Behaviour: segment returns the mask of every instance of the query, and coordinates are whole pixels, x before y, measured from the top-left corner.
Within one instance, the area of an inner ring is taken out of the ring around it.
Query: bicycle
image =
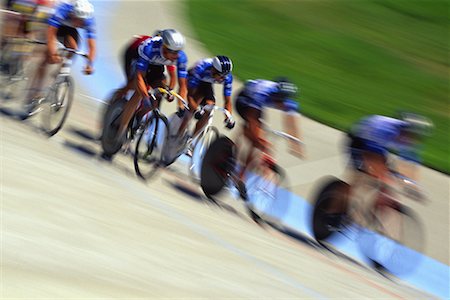
[[[148,116],[146,120],[139,127],[136,135],[138,136],[133,159],[136,174],[141,178],[145,180],[151,177],[160,166],[167,166],[167,161],[163,160],[163,155],[167,149],[166,143],[170,134],[170,126],[167,117],[156,106]],[[167,95],[173,95],[181,101],[186,109],[188,109],[187,103],[181,96],[174,92],[164,88],[158,88],[157,90],[161,93]]]
[[[246,185],[248,188],[246,192],[247,196],[246,203],[252,218],[259,223],[259,221],[269,218],[271,210],[283,191],[287,191],[285,184],[287,177],[282,167],[276,163],[275,159],[267,153],[260,151],[258,156],[249,167],[250,172],[247,176]],[[219,138],[210,146],[205,155],[201,170],[201,177],[200,181],[202,189],[206,196],[211,199],[222,191],[226,185],[236,187],[241,193],[240,181],[237,174],[238,166],[236,161],[237,147],[229,138],[223,136]],[[274,136],[280,137],[289,141],[296,143],[303,144],[299,139],[281,131],[272,130],[265,126],[265,131]],[[245,198],[242,194],[240,198]]]
[[[419,191],[416,183],[404,176],[391,170],[391,174],[396,180],[397,187],[387,185],[367,175],[362,180],[359,191],[350,187],[346,182],[334,177],[330,179],[321,187],[314,203],[312,217],[312,227],[313,237],[322,245],[326,247],[326,243],[330,241],[339,233],[345,235],[356,234],[356,238],[361,251],[375,267],[397,275],[412,271],[417,264],[419,257],[418,253],[423,250],[424,242],[424,233],[422,225],[417,216],[411,209],[398,200],[400,195],[417,200],[424,199],[424,194]]]
[[[121,149],[127,143],[127,149],[129,145],[134,139],[137,134],[139,128],[143,128],[138,123],[136,112],[129,122],[125,136],[118,136],[118,132],[120,125],[123,108],[127,102],[127,98],[115,99],[115,93],[113,96],[113,100],[109,106],[108,106],[103,119],[103,131],[101,137],[101,143],[103,150],[102,156],[109,159]],[[154,119],[155,118],[168,120],[159,110],[160,101],[163,95],[171,95],[179,99],[187,106],[186,101],[173,91],[171,91],[167,88],[158,87],[149,92],[151,103],[156,103],[152,111],[156,111]]]
[[[201,119],[205,112],[209,112],[207,123],[193,136],[189,146],[192,152],[190,156],[188,167],[188,171],[190,176],[193,181],[198,182],[199,180],[199,167],[200,166],[206,151],[214,140],[216,140],[219,136],[219,131],[216,127],[212,125],[215,111],[220,111],[229,122],[234,122],[231,114],[226,109],[213,104],[206,105],[197,110],[197,111],[194,115],[196,119]],[[165,148],[163,159],[165,165],[169,165],[175,161],[179,156],[186,152],[187,141],[190,134],[187,133],[189,129],[186,129],[184,133],[179,135],[176,135],[174,139],[168,140]],[[177,118],[176,114],[174,114],[169,122],[171,127],[170,130],[172,133],[177,132],[181,122],[182,118]]]
[[[67,118],[73,102],[74,92],[74,80],[70,74],[71,68],[71,64],[68,55],[73,54],[81,56],[87,59],[89,57],[86,53],[73,49],[65,47],[60,43],[58,43],[58,49],[63,59],[60,65],[55,78],[45,93],[45,96],[36,98],[26,105],[30,106],[31,109],[26,107],[27,110],[22,117],[22,119],[26,119],[39,113],[42,112],[42,130],[49,136],[53,136],[62,128]],[[47,43],[39,41],[30,40],[27,42],[34,44],[44,45]]]

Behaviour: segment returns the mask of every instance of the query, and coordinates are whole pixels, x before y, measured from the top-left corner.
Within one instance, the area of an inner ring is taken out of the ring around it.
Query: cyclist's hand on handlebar
[[[91,64],[88,64],[84,67],[83,72],[84,74],[89,75],[93,73],[94,71],[94,69]]]
[[[166,95],[166,98],[168,102],[173,102],[171,101],[175,100],[175,96],[172,94],[172,90],[168,89],[167,88],[168,92]]]
[[[56,53],[48,53],[48,60],[50,64],[52,64],[61,63],[62,61],[62,60],[61,56]]]
[[[290,153],[295,156],[301,159],[305,159],[306,157],[305,151],[303,146],[298,144],[291,144],[289,150]]]
[[[176,113],[176,114],[180,119],[184,117],[185,113],[186,110],[184,108],[178,107],[178,109]]]
[[[200,120],[203,116],[205,113],[206,112],[202,109],[198,109],[195,113],[194,115],[195,119]]]
[[[403,189],[403,193],[404,193],[406,197],[410,198],[413,200],[421,202],[426,202],[427,198],[424,192],[418,185],[412,184],[406,184]]]
[[[231,118],[227,118],[225,121],[225,127],[229,129],[233,129],[235,127],[235,123],[237,123]]]

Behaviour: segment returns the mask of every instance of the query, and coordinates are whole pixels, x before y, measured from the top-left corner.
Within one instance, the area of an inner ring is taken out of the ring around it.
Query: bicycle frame
[[[202,107],[202,111],[209,112],[209,114],[207,122],[192,138],[191,144],[194,145],[194,150],[199,142],[200,146],[199,153],[201,153],[200,160],[202,155],[207,149],[206,148],[210,146],[202,142],[202,139],[205,138],[205,134],[213,127],[216,132],[218,136],[218,131],[212,124],[214,116],[215,111],[219,111],[223,113],[227,119],[233,120],[232,116],[229,111],[224,108],[218,106],[214,104],[210,104]],[[189,172],[192,180],[198,180],[198,176],[195,173],[194,168],[198,165],[194,161],[195,158],[193,154],[190,161]]]

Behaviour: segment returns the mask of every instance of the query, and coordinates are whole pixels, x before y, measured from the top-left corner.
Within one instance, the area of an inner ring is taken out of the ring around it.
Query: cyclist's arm
[[[180,78],[179,76],[178,80],[179,88],[179,95],[184,99],[188,98],[187,97],[187,78]]]
[[[89,67],[90,66],[92,66],[96,53],[96,30],[95,19],[93,18],[89,18],[91,19],[86,20],[85,27],[87,34],[88,54]]]
[[[231,100],[232,88],[232,76],[230,73],[225,80],[223,88],[224,98],[224,108],[230,112],[231,114],[232,112],[232,104]]]
[[[174,66],[169,65],[168,67],[167,65],[167,71],[169,75],[170,79],[169,83],[169,87],[171,90],[175,88],[176,82],[176,67]]]
[[[283,123],[284,131],[288,134],[301,140],[303,140],[303,137],[300,125],[300,114],[296,113],[288,112],[283,119]],[[289,149],[292,154],[301,158],[305,158],[305,150],[303,145],[293,141],[289,142],[290,149]]]
[[[284,131],[288,134],[301,140],[303,140],[303,136],[300,127],[300,120],[299,105],[295,101],[291,100],[287,100],[284,104],[285,118],[284,116],[283,121]],[[304,145],[300,144],[290,141],[290,150],[292,154],[301,158],[305,158],[305,154]]]
[[[96,40],[94,38],[90,38],[87,40],[88,46],[88,60],[90,65],[92,65],[96,54]]]
[[[231,96],[224,96],[224,108],[230,112],[231,114],[232,112],[232,105]]]
[[[179,88],[179,95],[184,99],[188,98],[187,97],[187,75],[188,77],[187,68],[187,63],[188,63],[186,54],[182,51],[181,52],[180,50],[179,55],[177,62],[177,72]]]

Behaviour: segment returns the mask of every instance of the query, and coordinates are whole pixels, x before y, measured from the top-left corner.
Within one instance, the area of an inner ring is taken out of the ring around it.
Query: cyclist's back
[[[272,96],[273,94],[277,92],[279,84],[276,82],[267,80],[259,79],[247,81],[244,88],[238,96],[237,101],[241,105],[251,107],[256,109],[260,111],[266,108],[278,108],[279,106]],[[293,100],[288,98],[283,100],[283,104],[282,109],[285,111],[298,111],[299,107],[297,103]]]

